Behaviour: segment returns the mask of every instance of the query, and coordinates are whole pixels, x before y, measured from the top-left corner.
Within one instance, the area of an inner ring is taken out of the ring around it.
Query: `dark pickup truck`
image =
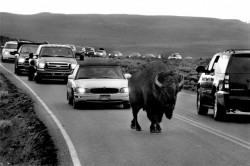
[[[62,79],[66,81],[67,81],[68,77],[68,75],[72,74],[73,71],[77,64],[74,53],[73,52],[71,47],[66,45],[50,44],[44,44],[39,46],[36,53],[33,58],[30,62],[30,71],[33,71],[29,73],[29,80],[33,80],[30,78],[34,76],[34,78],[38,84],[41,80],[46,79]]]

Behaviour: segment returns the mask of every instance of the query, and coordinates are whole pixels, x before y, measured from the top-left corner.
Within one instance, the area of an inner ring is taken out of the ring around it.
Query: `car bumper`
[[[230,96],[228,92],[218,91],[220,92],[217,92],[218,103],[222,106],[227,109],[239,109],[241,111],[246,112],[250,112],[250,96]]]
[[[2,54],[2,58],[5,60],[15,60],[15,55],[7,54]]]
[[[129,95],[126,93],[107,94],[76,94],[75,92],[74,97],[76,102],[82,102],[99,103],[124,103],[124,102],[128,103],[129,101]],[[110,97],[107,99],[102,99],[101,96],[103,95],[107,95]]]
[[[59,79],[64,79],[68,77],[68,75],[72,74],[73,70],[71,71],[49,71],[41,70],[37,70],[36,75],[37,77],[49,79],[49,78],[54,79],[52,78]]]
[[[28,72],[29,68],[29,65],[22,64],[18,64],[17,67],[20,71]]]

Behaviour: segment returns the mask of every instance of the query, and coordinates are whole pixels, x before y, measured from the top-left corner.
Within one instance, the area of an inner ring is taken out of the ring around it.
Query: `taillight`
[[[225,75],[224,80],[222,81],[223,80],[219,81],[219,85],[218,86],[219,90],[224,90],[225,91],[229,90],[229,75]]]
[[[227,90],[229,89],[229,75],[225,75],[224,80],[224,89]]]

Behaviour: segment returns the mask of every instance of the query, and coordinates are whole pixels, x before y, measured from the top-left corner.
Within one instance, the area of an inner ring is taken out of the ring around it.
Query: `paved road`
[[[143,165],[147,166],[170,165],[206,166],[209,165],[228,166],[232,165],[236,166],[250,166],[250,114],[231,114],[226,122],[217,122],[213,120],[211,115],[212,111],[210,111],[208,116],[198,116],[195,107],[195,95],[182,92],[178,94],[178,98],[173,119],[169,120],[165,118],[161,124],[163,130],[161,134],[151,134],[149,131],[149,122],[144,111],[139,112],[139,121],[143,130],[139,132],[130,129],[130,122],[132,118],[132,114],[130,109],[123,109],[119,106],[110,106],[90,105],[79,110],[75,110],[66,102],[66,87],[63,83],[57,82],[49,82],[42,84],[27,81],[27,76],[20,76],[20,78],[28,84],[40,97],[52,111],[59,120],[70,137],[75,147],[82,165],[113,166],[125,165],[132,166],[139,166]],[[3,66],[13,71],[13,64],[4,62]]]

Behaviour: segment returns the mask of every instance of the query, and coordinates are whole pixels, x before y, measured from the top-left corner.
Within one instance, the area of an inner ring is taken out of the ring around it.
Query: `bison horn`
[[[161,88],[163,86],[162,83],[161,84],[158,80],[158,74],[155,78],[155,84],[159,87]]]

